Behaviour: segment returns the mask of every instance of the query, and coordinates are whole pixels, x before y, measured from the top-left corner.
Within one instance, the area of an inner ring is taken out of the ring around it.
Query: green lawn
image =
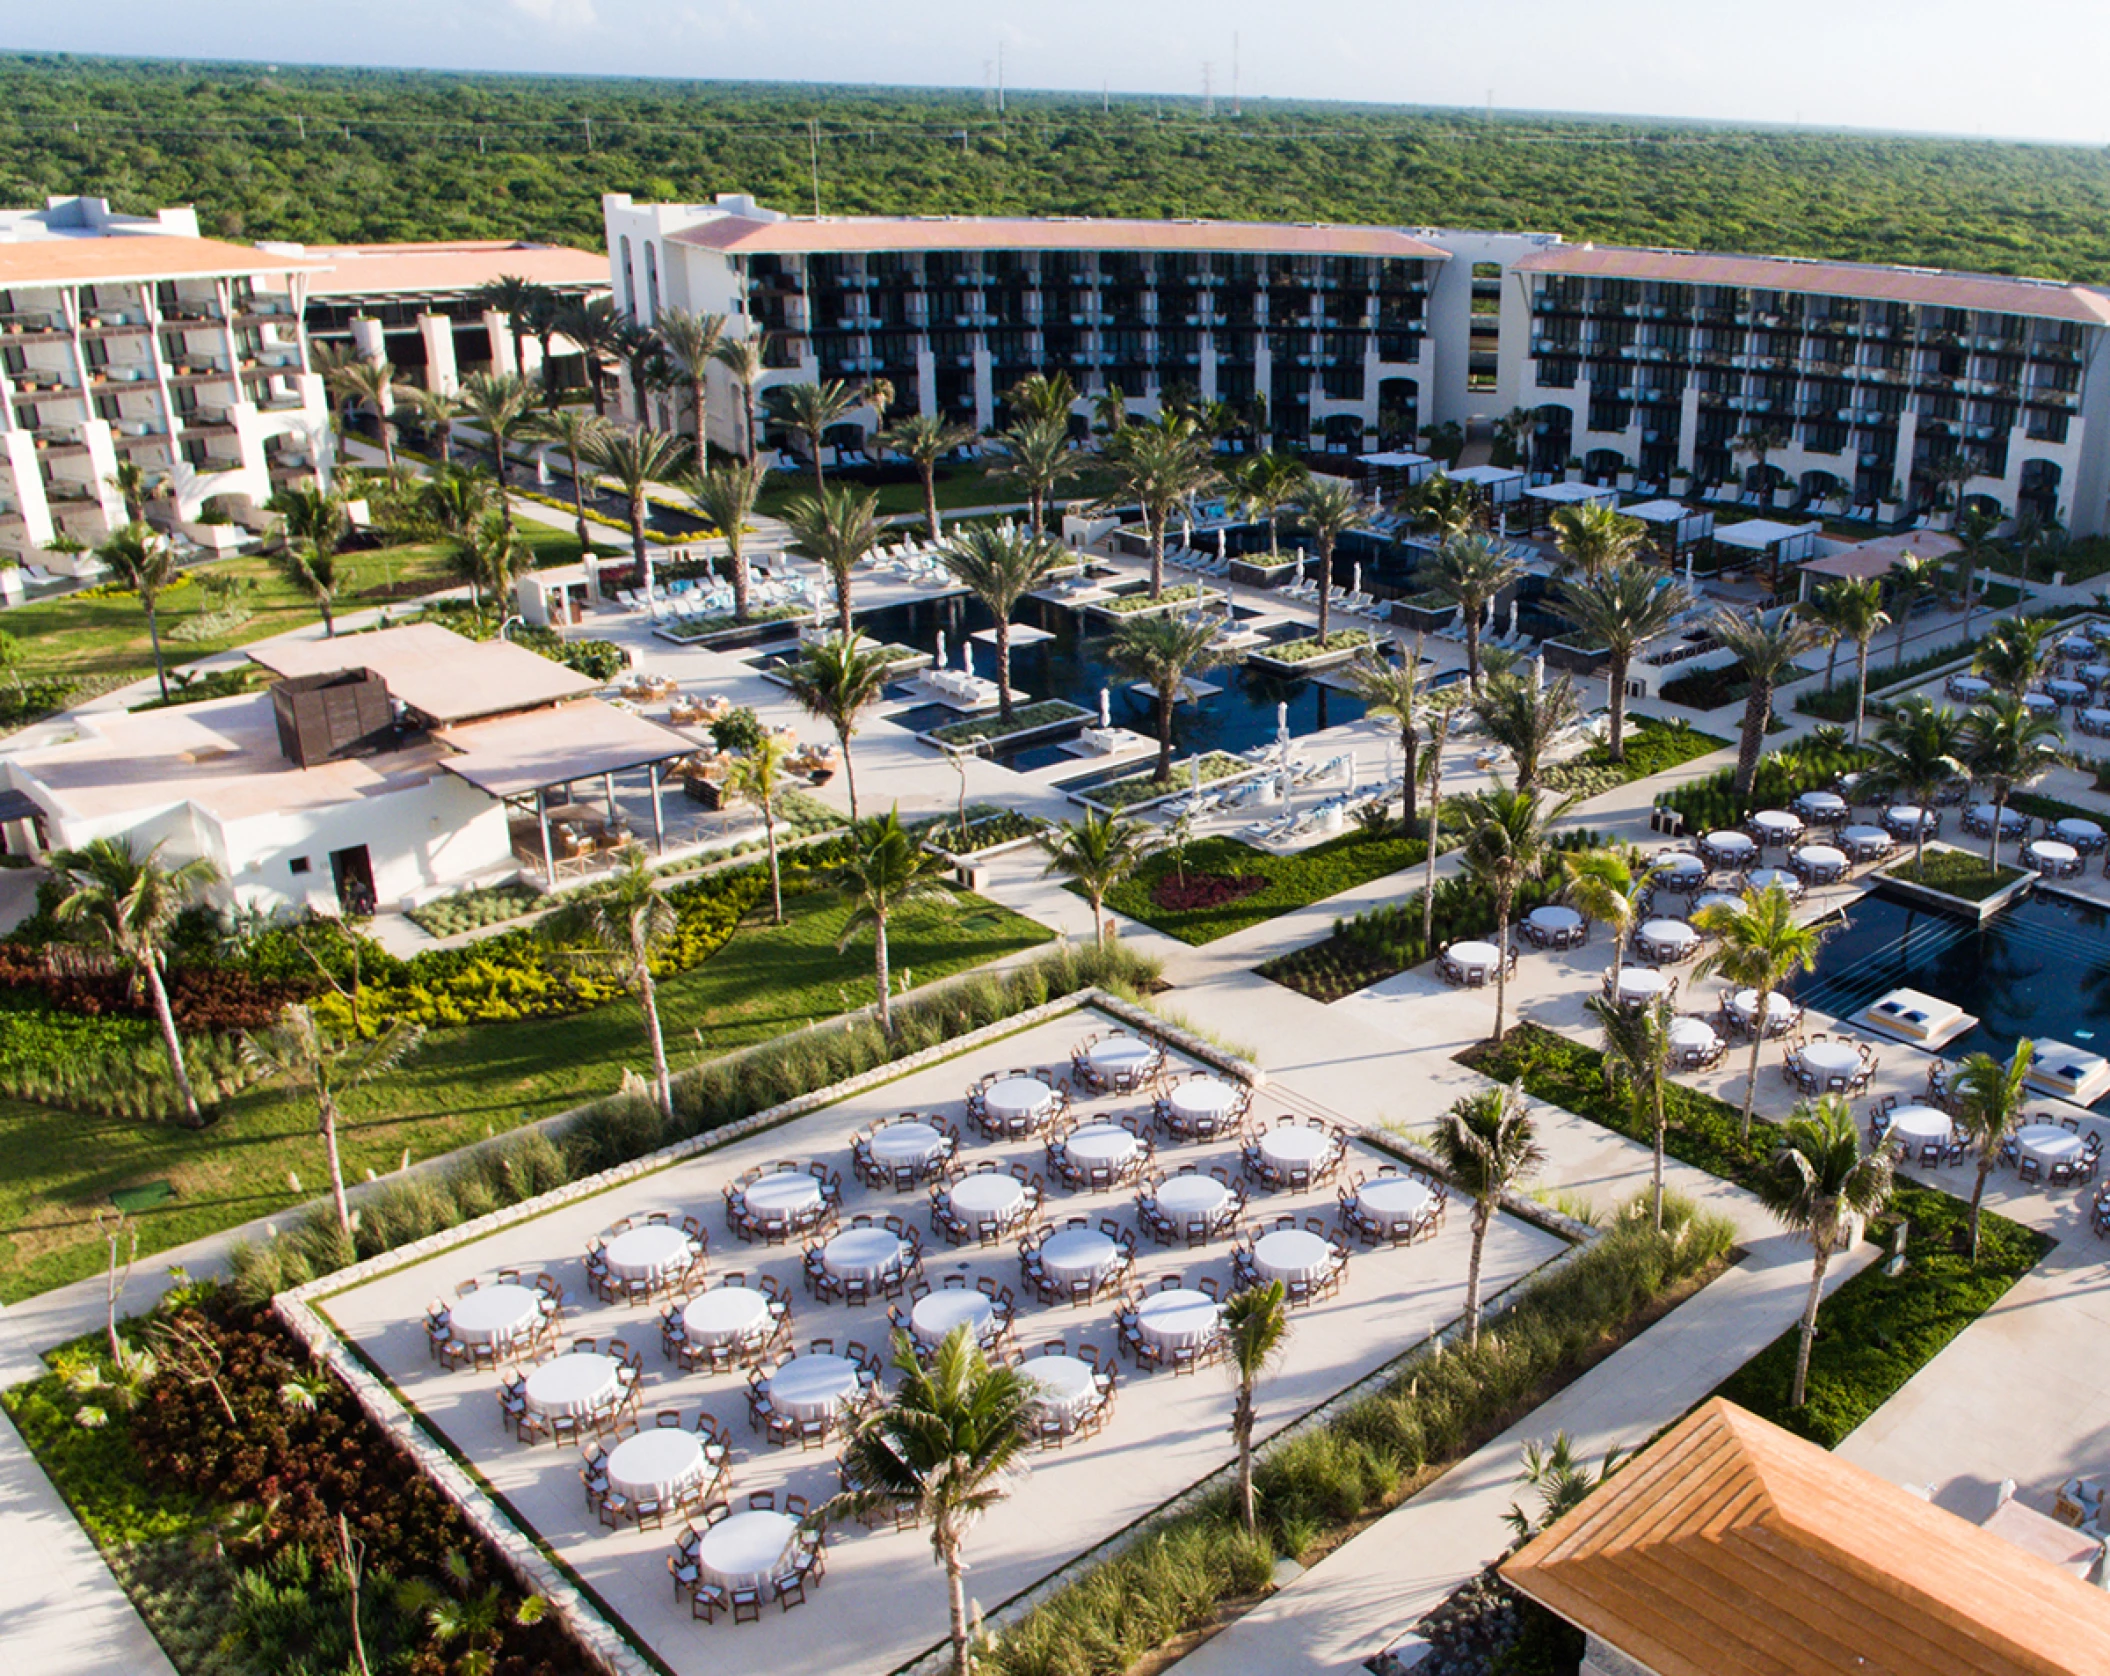
[[[935,485],[940,513],[963,507],[1023,503],[1023,492],[1013,483],[990,476],[981,464],[962,464],[938,469]],[[811,472],[771,471],[757,507],[762,516],[780,517],[789,501],[814,492]],[[911,472],[905,479],[879,484],[879,511],[882,516],[921,514],[925,511],[921,480]],[[1111,488],[1111,476],[1101,468],[1090,467],[1057,490],[1056,502],[1095,498]],[[830,472],[827,481],[869,487],[855,471],[839,475]]]
[[[142,1253],[158,1251],[310,1198],[326,1185],[311,1109],[265,1090],[235,1098],[221,1124],[203,1133],[92,1117],[35,1105],[0,1101],[0,1301],[12,1301],[98,1270],[93,1217],[114,1189],[164,1178],[176,1184],[177,1198],[139,1217]],[[343,1156],[349,1180],[394,1168],[404,1155],[424,1159],[614,1090],[625,1068],[646,1066],[640,1016],[623,1001],[568,1019],[435,1031],[401,1072],[347,1098]],[[787,924],[750,923],[713,959],[660,985],[669,1051],[677,1069],[870,1002],[874,980],[869,938],[836,954],[834,943],[848,909],[817,893],[787,897]],[[953,914],[917,913],[896,923],[889,943],[896,982],[926,982],[1047,941],[1046,929],[980,898],[963,895]]]
[[[1265,884],[1250,894],[1212,906],[1165,908],[1152,898],[1161,881],[1177,881],[1178,869],[1171,853],[1157,854],[1109,894],[1106,906],[1192,945],[1201,945],[1386,875],[1419,865],[1427,854],[1421,841],[1392,833],[1377,835],[1351,831],[1294,854],[1279,856],[1231,838],[1211,837],[1188,844],[1182,863],[1186,877],[1261,878]]]
[[[1727,746],[1730,742],[1677,721],[1663,722],[1650,718],[1630,718],[1622,734],[1623,762],[1612,762],[1607,745],[1594,745],[1570,760],[1547,767],[1540,777],[1547,791],[1589,797],[1668,770]]]

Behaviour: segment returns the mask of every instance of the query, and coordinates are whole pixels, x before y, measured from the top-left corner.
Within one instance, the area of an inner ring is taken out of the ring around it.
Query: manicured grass
[[[1083,788],[1083,795],[1104,807],[1118,810],[1160,798],[1169,798],[1192,789],[1194,771],[1191,763],[1174,762],[1170,779],[1157,781],[1155,767]],[[1226,752],[1211,751],[1201,759],[1200,778],[1204,785],[1255,769],[1249,759]]]
[[[964,463],[940,467],[935,477],[936,499],[942,514],[959,508],[1023,503],[1024,497],[1017,485],[990,476],[982,464]],[[826,474],[828,485],[847,484],[862,489],[878,488],[880,516],[917,515],[916,534],[922,534],[920,515],[925,511],[921,480],[911,468],[888,468],[875,486],[871,470],[830,470]],[[757,506],[760,516],[779,517],[790,501],[814,491],[811,468],[795,472],[771,469]],[[1111,475],[1096,467],[1090,467],[1058,489],[1056,503],[1093,499],[1111,489]]]
[[[1663,701],[1705,712],[1742,702],[1749,692],[1749,681],[1740,662],[1720,667],[1698,671],[1674,678],[1660,688]],[[1792,666],[1775,684],[1776,691],[1808,676],[1812,670]]]
[[[1923,870],[1917,869],[1911,854],[1883,869],[1886,876],[1972,902],[1981,901],[2025,875],[2021,870],[2003,864],[1989,871],[1983,854],[1963,849],[1930,847],[1925,853]]]
[[[1263,877],[1267,885],[1251,894],[1213,906],[1172,911],[1158,906],[1151,895],[1160,880],[1176,879],[1175,858],[1167,853],[1153,857],[1108,895],[1107,906],[1192,945],[1204,944],[1372,880],[1419,864],[1427,854],[1421,841],[1394,834],[1375,835],[1355,830],[1291,855],[1276,855],[1231,838],[1211,837],[1187,845],[1183,863],[1186,876]]]
[[[308,1200],[326,1184],[310,1106],[263,1089],[233,1098],[221,1123],[205,1132],[97,1118],[18,1102],[0,1102],[0,1296],[10,1302],[99,1269],[93,1216],[116,1188],[165,1177],[177,1187],[177,1198],[137,1219],[145,1255]],[[405,1155],[427,1158],[615,1090],[624,1069],[647,1064],[640,1015],[627,1000],[569,1018],[433,1032],[401,1070],[345,1099],[344,1162],[349,1180],[394,1168]],[[784,927],[753,921],[710,961],[659,986],[670,1057],[678,1069],[870,1002],[874,979],[868,939],[837,953],[833,944],[848,911],[838,899],[788,894]],[[929,981],[1041,943],[1047,930],[980,898],[963,895],[952,914],[917,912],[895,923],[889,943],[896,981]]]
[[[1660,722],[1652,718],[1630,718],[1623,732],[1623,762],[1613,762],[1607,745],[1595,745],[1569,761],[1543,769],[1541,778],[1548,791],[1592,796],[1665,771],[1724,747],[1730,742],[1677,722]]]

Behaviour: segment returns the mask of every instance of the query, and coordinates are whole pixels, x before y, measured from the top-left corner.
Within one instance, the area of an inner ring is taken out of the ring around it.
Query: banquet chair
[[[729,1600],[725,1591],[716,1585],[700,1582],[691,1594],[692,1620],[715,1622],[718,1614],[728,1609]]]
[[[736,1625],[745,1622],[759,1623],[761,1614],[761,1594],[757,1587],[734,1588],[730,1593],[733,1621]]]

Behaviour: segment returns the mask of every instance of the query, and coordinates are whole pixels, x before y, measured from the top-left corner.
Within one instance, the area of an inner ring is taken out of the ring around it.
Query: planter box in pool
[[[1274,655],[1268,650],[1253,650],[1246,654],[1248,662],[1273,673],[1290,676],[1304,675],[1353,661],[1375,642],[1375,635],[1363,630],[1345,631],[1331,631],[1330,639],[1345,633],[1353,637],[1345,644],[1301,658],[1285,658]],[[1277,644],[1279,650],[1312,644],[1312,637],[1303,640]]]
[[[1278,561],[1233,557],[1228,577],[1231,581],[1255,587],[1271,588],[1292,580],[1299,567],[1293,557],[1286,557]]]
[[[1913,860],[1909,853],[1878,874],[1883,890],[1946,913],[1972,919],[1982,923],[1993,918],[2013,902],[2030,893],[2039,881],[2037,874],[2024,872],[1977,901],[1912,881],[1907,875]],[[1930,859],[1936,852],[1935,847],[1929,846]]]

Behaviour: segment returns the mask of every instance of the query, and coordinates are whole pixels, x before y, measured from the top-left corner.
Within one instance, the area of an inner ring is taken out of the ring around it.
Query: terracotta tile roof
[[[66,285],[101,282],[152,282],[190,278],[319,271],[325,263],[305,257],[270,253],[248,245],[178,236],[140,234],[90,237],[60,237],[0,242],[0,287]]]
[[[1502,1564],[1501,1571],[1522,1592],[1661,1676],[1924,1676],[2096,1676],[2110,1668],[2110,1594],[1719,1398],[1675,1426],[1577,1508]]]
[[[2100,324],[2110,323],[2110,294],[2072,284],[1928,269],[1808,261],[1783,257],[1730,255],[1583,244],[1557,247],[1517,260],[1515,271],[1647,280],[1883,300]]]
[[[331,271],[319,277],[309,290],[314,298],[465,292],[505,276],[518,276],[544,285],[609,288],[610,270],[607,256],[569,247],[513,241],[442,242],[310,247],[306,254],[331,263]]]
[[[1952,535],[1928,530],[1871,539],[1804,562],[1800,568],[1811,575],[1858,580],[1884,576],[1907,556],[1939,560],[1955,552],[1960,545]]]
[[[1130,250],[1448,259],[1447,251],[1383,227],[1200,221],[1165,221],[1077,218],[888,217],[761,220],[726,214],[670,236],[674,242],[739,254],[784,254],[978,250]]]

